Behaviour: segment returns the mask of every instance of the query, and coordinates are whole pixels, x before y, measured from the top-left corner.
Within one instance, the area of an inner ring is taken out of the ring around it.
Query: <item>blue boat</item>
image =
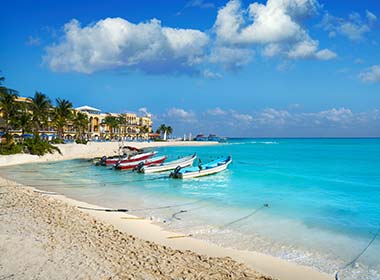
[[[232,161],[231,155],[227,157],[220,158],[216,160],[215,160],[203,165],[199,164],[198,167],[191,167],[181,168],[179,167],[174,170],[170,175],[170,177],[174,178],[183,179],[205,176],[221,172],[221,171],[225,170]]]

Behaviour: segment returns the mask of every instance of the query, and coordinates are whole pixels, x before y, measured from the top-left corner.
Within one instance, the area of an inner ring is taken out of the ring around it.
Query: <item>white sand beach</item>
[[[52,193],[36,192],[34,188],[23,186],[1,178],[0,205],[0,276],[12,279],[74,279],[204,279],[274,279],[290,280],[313,279],[318,280],[331,279],[332,277],[310,268],[295,264],[256,252],[244,251],[221,247],[204,241],[189,237],[179,238],[169,238],[180,234],[166,231],[146,220],[122,213],[79,210],[76,206],[91,207],[99,207]],[[69,144],[58,146],[64,155],[54,154],[41,157],[26,155],[0,156],[0,166],[25,163],[96,157],[113,154],[118,148],[118,143],[90,143],[86,145]],[[152,143],[126,143],[138,147],[151,147],[175,145],[214,145],[209,142],[154,142]]]

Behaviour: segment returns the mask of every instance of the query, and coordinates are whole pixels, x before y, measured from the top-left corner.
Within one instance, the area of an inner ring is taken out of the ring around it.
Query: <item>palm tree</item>
[[[17,129],[21,129],[21,134],[22,136],[26,133],[24,132],[31,132],[33,127],[32,124],[32,115],[27,111],[22,110],[17,116],[15,121],[15,125]]]
[[[114,128],[118,127],[119,123],[119,121],[117,117],[111,115],[107,115],[104,120],[104,124],[108,126],[109,127],[110,135],[111,140],[113,137],[113,132]]]
[[[83,136],[84,131],[88,128],[89,120],[87,115],[83,113],[79,112],[75,112],[74,114],[73,121],[73,125],[77,132],[77,139],[81,139]]]
[[[140,131],[141,135],[147,135],[145,134],[149,133],[149,127],[145,125],[141,127]]]
[[[56,101],[56,106],[54,109],[53,118],[54,116],[54,123],[57,128],[58,138],[61,139],[64,133],[64,128],[67,124],[68,120],[71,120],[72,116],[72,107],[73,109],[72,103],[67,100],[59,98],[57,98]]]
[[[10,126],[10,121],[13,119],[17,112],[17,105],[18,105],[16,100],[18,96],[18,92],[3,86],[1,86],[0,87],[0,112],[2,115],[3,120],[4,118],[4,131],[7,136]],[[2,84],[2,83],[5,79],[4,77],[0,77],[0,86]]]
[[[122,126],[123,128],[124,126],[123,132],[123,136],[126,137],[126,129],[127,121],[124,115],[121,115],[117,118],[118,122],[118,126],[120,130]]]
[[[171,126],[167,126],[166,129],[167,136],[168,136],[173,133],[173,130]]]
[[[157,128],[156,133],[161,134],[163,134],[166,129],[166,128],[165,124],[162,124]]]
[[[38,135],[38,132],[43,129],[42,128],[48,124],[49,119],[49,115],[52,107],[50,99],[44,94],[40,92],[35,92],[35,93],[34,97],[30,98],[32,102],[31,101],[32,119],[33,131],[34,135]]]
[[[172,134],[173,130],[171,126],[166,126],[165,124],[161,124],[156,131],[156,133],[163,134],[163,140],[166,140],[166,137],[171,134]]]

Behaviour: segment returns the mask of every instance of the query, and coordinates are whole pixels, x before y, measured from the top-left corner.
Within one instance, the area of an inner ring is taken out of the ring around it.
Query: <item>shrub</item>
[[[83,139],[77,139],[74,141],[78,144],[83,144],[85,145],[89,142],[87,140]]]
[[[41,140],[41,138],[37,136],[37,137],[31,139],[27,139],[24,144],[28,152],[33,155],[37,155],[41,156],[47,153],[54,153],[52,152],[57,151],[61,154],[62,154],[58,147],[56,147],[45,141]]]
[[[18,144],[11,142],[13,143],[10,143],[0,144],[0,155],[8,155],[20,153],[23,151],[23,146],[22,144]]]
[[[64,144],[65,143],[63,139],[54,138],[56,139],[52,139],[50,142],[50,143],[55,144]]]

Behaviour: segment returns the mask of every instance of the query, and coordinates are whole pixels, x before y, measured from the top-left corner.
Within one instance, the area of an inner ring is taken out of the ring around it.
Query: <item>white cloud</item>
[[[204,8],[204,9],[211,8],[215,8],[215,7],[214,3],[205,1],[203,0],[191,0],[186,3],[185,8],[193,7]]]
[[[196,121],[196,117],[194,113],[191,111],[187,111],[181,108],[172,108],[167,111],[167,116],[171,118],[175,118],[177,120],[185,122],[192,122]]]
[[[369,22],[373,22],[377,21],[377,16],[371,12],[367,10],[366,11],[366,16]]]
[[[378,65],[374,65],[365,71],[359,74],[359,79],[364,82],[380,82],[380,66]]]
[[[223,76],[219,73],[213,72],[207,69],[206,68],[203,72],[203,77],[207,78],[208,79],[221,79]]]
[[[150,114],[147,108],[145,107],[141,107],[143,108],[139,108],[138,111],[140,114],[145,115],[149,115]]]
[[[230,47],[219,46],[214,48],[211,53],[209,57],[209,62],[216,64],[220,64],[224,68],[228,70],[232,70],[240,68],[246,65],[251,61],[254,51],[246,48]]]
[[[121,18],[107,18],[86,26],[81,26],[79,22],[74,19],[64,25],[63,34],[59,41],[47,47],[43,60],[53,71],[66,72],[78,72],[90,74],[94,72],[115,69],[123,71],[132,71],[136,70],[154,74],[169,74],[183,73],[202,76],[211,79],[219,79],[222,75],[207,68],[221,67],[227,70],[234,70],[242,67],[251,62],[257,47],[262,48],[262,55],[268,57],[281,56],[286,59],[308,59],[327,60],[334,59],[337,55],[329,49],[320,49],[318,40],[311,38],[308,31],[305,27],[304,21],[309,17],[317,14],[320,6],[317,0],[267,0],[265,4],[253,1],[246,9],[242,8],[240,0],[230,0],[225,6],[219,9],[216,20],[210,35],[199,30],[164,27],[159,20],[155,19],[135,24]],[[186,4],[190,7],[211,7],[209,2],[201,0],[192,0]]]
[[[246,123],[250,123],[254,121],[254,119],[251,115],[247,114],[243,114],[234,112],[232,115],[232,117],[236,120],[240,122]]]
[[[362,136],[379,136],[380,128],[380,110],[376,109],[360,112],[355,112],[350,109],[345,107],[331,108],[314,112],[302,112],[297,104],[294,106],[300,109],[290,111],[283,109],[268,108],[254,112],[242,112],[229,109],[222,109],[218,107],[207,110],[198,120],[194,112],[176,108],[172,112],[170,116],[166,112],[156,123],[167,123],[172,125],[177,135],[191,132],[194,134],[202,132],[205,133],[216,133],[220,135],[249,137],[256,136],[288,137],[307,136],[319,137],[322,136],[347,136],[351,137]]]
[[[200,31],[191,29],[179,29],[162,27],[160,21],[155,19],[143,23],[135,24],[121,18],[108,18],[82,28],[77,20],[72,20],[64,26],[64,36],[58,44],[47,47],[44,60],[53,71],[73,71],[87,73],[116,68],[136,69],[151,73],[158,73],[188,71],[194,71],[194,67],[201,61],[209,41],[208,35]]]
[[[322,49],[324,50],[321,50],[315,53],[315,57],[320,60],[329,60],[334,59],[338,56],[337,55],[336,53],[331,51],[327,49]]]
[[[31,46],[37,46],[41,45],[41,41],[40,38],[32,36],[29,36],[26,42],[26,45]]]
[[[217,108],[207,110],[206,113],[207,114],[213,116],[222,116],[227,114],[227,111],[225,111],[222,109],[218,107],[215,107]]]
[[[279,125],[283,125],[289,122],[292,118],[291,114],[288,111],[284,110],[277,110],[273,108],[267,108],[263,110],[263,111],[256,114],[255,120],[258,124],[265,125],[274,125],[278,126]]]
[[[363,39],[365,34],[371,31],[371,26],[374,21],[376,21],[376,16],[367,10],[366,18],[367,16],[367,22],[363,21],[359,13],[351,13],[347,19],[336,17],[326,13],[320,25],[324,30],[328,32],[330,37],[334,37],[339,34],[353,41],[359,41]]]
[[[257,2],[250,4],[247,10],[243,10],[241,6],[240,0],[230,0],[218,13],[217,19],[214,25],[218,43],[222,45],[228,45],[252,47],[258,44],[264,45],[263,56],[272,57],[278,55],[283,55],[291,59],[308,58],[327,60],[335,58],[336,54],[331,51],[326,49],[319,51],[319,42],[310,38],[308,31],[304,28],[303,21],[310,16],[316,14],[319,8],[319,4],[317,0],[268,0],[265,5]]]
[[[354,116],[353,112],[349,109],[343,107],[341,108],[337,108],[339,109],[334,108],[327,110],[322,111],[315,113],[309,113],[303,114],[308,117],[313,117],[317,122],[315,123],[320,124],[323,120],[329,122],[345,124],[353,121]]]
[[[293,40],[304,36],[306,32],[300,24],[300,20],[316,11],[319,2],[312,0],[285,0],[281,1],[275,0],[268,0],[266,5],[255,2],[249,5],[249,8],[245,11],[242,10],[240,1],[236,0],[230,0],[226,6],[219,10],[217,18],[214,26],[219,40],[229,43],[239,44],[266,43],[271,43],[280,42],[286,40]],[[251,24],[243,17],[246,13]]]

